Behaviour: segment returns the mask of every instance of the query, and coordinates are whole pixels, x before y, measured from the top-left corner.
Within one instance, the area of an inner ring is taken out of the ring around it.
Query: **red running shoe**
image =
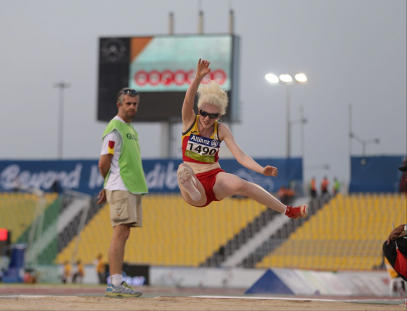
[[[305,218],[306,217],[308,216],[308,206],[307,204],[303,204],[303,205],[295,207],[289,206],[288,205],[285,214],[287,216],[290,218],[295,219],[295,220],[301,217]]]

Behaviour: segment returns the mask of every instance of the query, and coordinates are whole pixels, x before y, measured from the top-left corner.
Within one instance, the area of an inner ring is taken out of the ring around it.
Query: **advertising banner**
[[[98,170],[98,160],[66,160],[32,161],[9,161],[5,160],[0,162],[0,191],[13,191],[19,188],[30,187],[40,189],[47,191],[55,191],[56,188],[61,189],[69,189],[93,195],[97,195],[102,188],[104,181]],[[283,159],[268,159],[255,159],[261,165],[271,165],[277,167],[280,174],[276,177],[268,177],[247,169],[242,166],[236,161],[231,159],[220,161],[220,165],[225,171],[236,175],[248,181],[258,184],[270,192],[276,192],[281,185],[288,186],[290,182],[300,184],[302,181],[302,160],[299,158]],[[177,180],[177,170],[182,161],[174,159],[151,159],[143,161],[143,165],[145,176],[150,193],[178,193],[179,191]]]
[[[202,83],[206,83],[210,80],[216,80],[225,91],[231,91],[232,36],[228,35],[198,36],[187,35],[185,36],[161,36],[130,38],[130,75],[129,86],[136,89],[141,92],[166,91],[186,91],[194,78],[198,59],[203,58],[211,61],[210,65],[211,71]]]

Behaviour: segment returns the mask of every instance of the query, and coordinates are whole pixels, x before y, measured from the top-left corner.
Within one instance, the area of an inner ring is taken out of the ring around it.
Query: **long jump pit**
[[[178,310],[182,311],[190,310],[194,311],[205,310],[282,310],[290,311],[307,310],[356,310],[407,310],[407,306],[403,297],[381,299],[368,297],[340,297],[314,296],[310,297],[288,296],[265,296],[243,295],[244,290],[230,289],[177,288],[157,287],[137,287],[144,294],[138,298],[112,298],[104,297],[105,286],[67,285],[20,285],[0,284],[0,310],[148,310]]]

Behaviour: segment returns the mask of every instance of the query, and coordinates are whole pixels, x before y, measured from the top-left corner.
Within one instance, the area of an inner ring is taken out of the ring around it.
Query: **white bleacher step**
[[[223,267],[235,267],[242,263],[244,259],[248,257],[252,253],[266,241],[268,240],[270,236],[274,234],[286,224],[291,219],[286,216],[281,214],[282,215],[277,215],[265,226],[243,245],[237,250],[220,265]],[[309,201],[309,197],[301,197],[294,200],[293,205],[296,206],[303,204],[307,204]]]

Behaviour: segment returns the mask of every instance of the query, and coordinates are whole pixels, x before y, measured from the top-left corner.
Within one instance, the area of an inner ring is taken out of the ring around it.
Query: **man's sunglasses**
[[[199,112],[200,115],[205,118],[207,116],[209,116],[210,119],[214,119],[219,118],[217,117],[221,114],[217,113],[209,113],[205,111],[200,109]]]
[[[138,95],[139,94],[136,90],[132,89],[127,89],[122,91],[123,94],[127,94],[129,93],[134,95]]]

